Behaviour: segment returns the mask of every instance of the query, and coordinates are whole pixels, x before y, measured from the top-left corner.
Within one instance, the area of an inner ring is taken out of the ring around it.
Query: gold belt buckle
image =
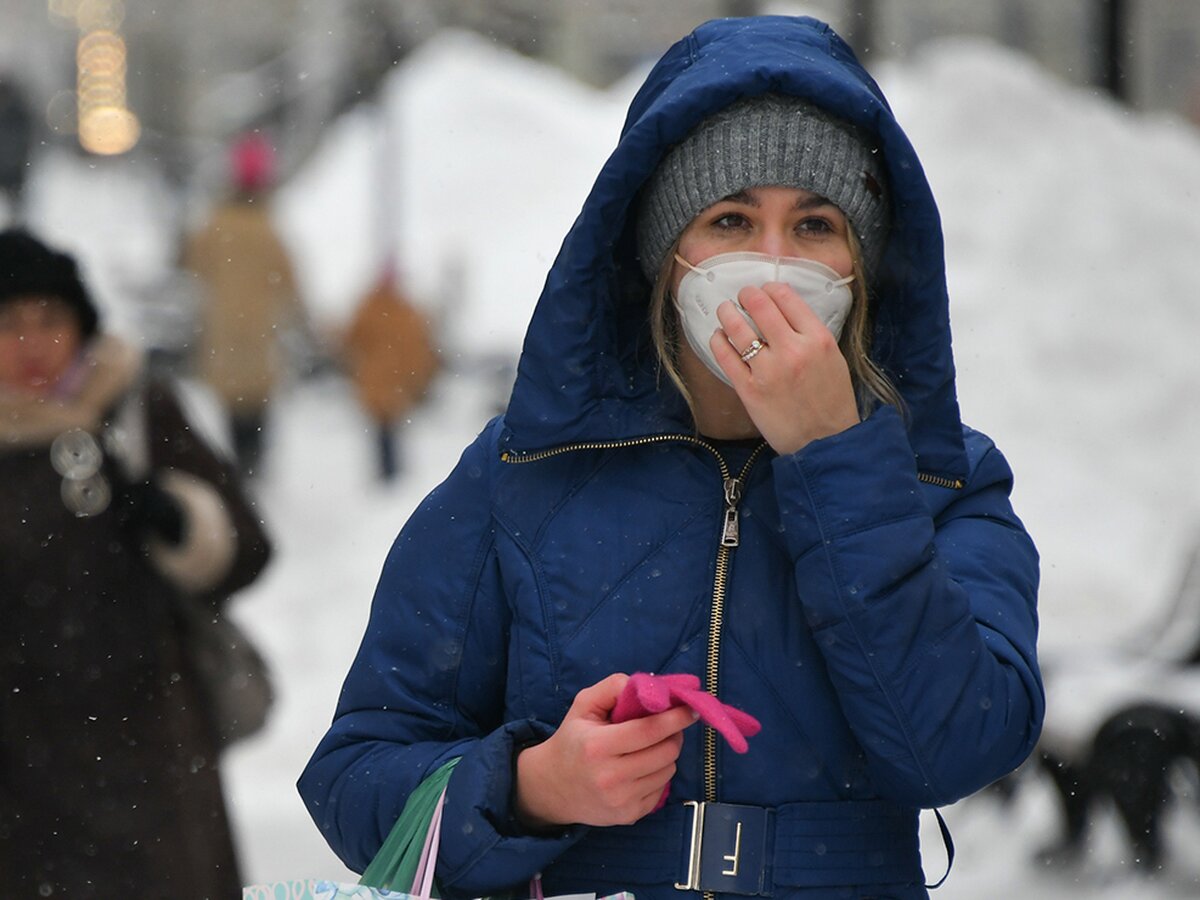
[[[692,809],[692,823],[689,850],[689,858],[687,872],[687,883],[675,882],[674,887],[679,890],[687,890],[692,891],[699,890],[700,876],[701,847],[703,836],[703,829],[704,815],[706,803],[698,801],[686,801],[683,805]]]
[[[686,881],[674,885],[676,889],[753,896],[771,896],[769,848],[773,845],[772,835],[774,810],[752,805],[712,802],[687,801],[683,805],[691,808],[692,820]]]

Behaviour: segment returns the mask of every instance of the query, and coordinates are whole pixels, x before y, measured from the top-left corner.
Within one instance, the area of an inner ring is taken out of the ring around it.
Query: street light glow
[[[80,144],[85,149],[98,155],[116,155],[127,152],[135,146],[140,135],[140,124],[136,116],[128,108],[112,106],[97,106],[81,114],[78,127]]]
[[[126,107],[126,44],[119,33],[109,28],[95,28],[81,34],[76,49],[77,79],[76,94],[78,139],[85,150],[100,155],[115,155],[127,152],[135,146],[140,135],[140,124],[135,114]],[[80,9],[80,21],[83,6],[105,6],[105,0],[85,0]],[[102,17],[93,14],[88,21],[100,21]]]

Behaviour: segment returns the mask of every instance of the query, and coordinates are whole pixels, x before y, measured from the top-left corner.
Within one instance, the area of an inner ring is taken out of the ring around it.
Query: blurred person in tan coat
[[[259,470],[262,456],[267,407],[284,367],[284,337],[291,331],[307,333],[307,323],[298,297],[290,258],[270,219],[267,197],[274,180],[274,153],[270,144],[258,133],[241,137],[232,147],[230,159],[234,194],[217,207],[205,225],[188,239],[182,265],[201,281],[203,299],[197,363],[200,376],[215,392],[228,414],[233,447],[243,475],[253,475]]]
[[[398,288],[393,268],[389,265],[380,279],[361,301],[343,338],[343,355],[362,407],[376,426],[379,473],[384,480],[393,479],[400,469],[397,434],[404,416],[420,402],[439,367],[439,358],[432,344],[429,326],[424,316]]]

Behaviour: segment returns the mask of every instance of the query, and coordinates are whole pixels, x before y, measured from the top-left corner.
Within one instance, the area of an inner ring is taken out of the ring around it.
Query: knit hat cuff
[[[844,212],[859,239],[867,269],[872,269],[882,251],[888,220],[882,161],[852,127],[799,98],[775,95],[744,99],[706,119],[667,154],[645,188],[637,223],[637,239],[641,266],[648,279],[654,281],[671,244],[696,215],[723,198],[751,187],[773,185],[802,188],[827,198]]]

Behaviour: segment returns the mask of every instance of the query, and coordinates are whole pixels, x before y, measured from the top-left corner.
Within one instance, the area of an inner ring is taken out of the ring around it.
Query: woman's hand
[[[774,450],[781,455],[796,452],[812,441],[846,430],[860,421],[848,366],[832,333],[793,289],[784,283],[768,283],[761,288],[747,287],[739,291],[738,300],[764,336],[764,347],[747,361],[740,356],[758,336],[728,300],[716,311],[723,327],[710,338],[711,349],[757,429]]]
[[[656,714],[616,724],[608,720],[629,675],[615,674],[579,692],[559,728],[546,741],[521,751],[517,759],[516,814],[528,826],[541,827],[580,824],[600,826],[631,824],[653,810],[676,769],[675,763],[682,747],[684,729],[696,721],[697,716],[689,707],[678,707]]]

